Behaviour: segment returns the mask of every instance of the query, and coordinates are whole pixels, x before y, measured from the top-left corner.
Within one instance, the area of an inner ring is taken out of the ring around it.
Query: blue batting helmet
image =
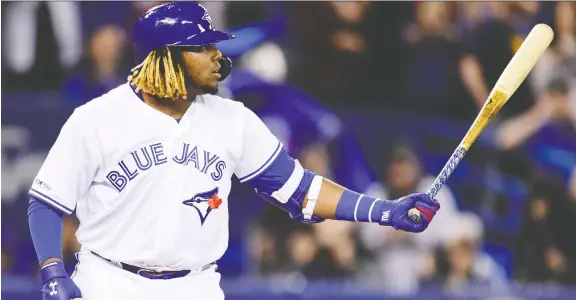
[[[208,12],[202,5],[192,2],[171,2],[156,6],[150,9],[139,18],[134,27],[133,32],[133,43],[135,60],[139,63],[143,61],[151,51],[166,46],[201,46],[235,38],[235,36],[225,32],[215,30],[211,17]]]

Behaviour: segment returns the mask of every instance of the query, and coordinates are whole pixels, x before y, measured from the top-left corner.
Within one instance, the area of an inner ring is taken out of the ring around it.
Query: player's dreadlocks
[[[184,72],[176,54],[173,61],[173,54],[171,49],[167,47],[151,51],[144,61],[132,69],[132,75],[128,76],[128,81],[132,84],[136,86],[136,92],[144,91],[162,98],[167,98],[173,101],[181,97],[186,99],[187,95]]]

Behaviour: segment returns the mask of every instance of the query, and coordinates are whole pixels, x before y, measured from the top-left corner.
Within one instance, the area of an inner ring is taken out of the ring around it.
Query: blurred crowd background
[[[230,198],[231,246],[219,265],[224,278],[272,278],[288,280],[296,290],[305,280],[329,282],[355,281],[396,294],[408,294],[435,287],[453,291],[472,286],[489,287],[483,290],[505,290],[512,284],[567,287],[576,283],[576,235],[572,233],[576,212],[576,2],[295,2],[204,2],[218,28],[234,32],[238,39],[218,44],[221,51],[234,60],[235,70],[221,86],[220,94],[242,102],[257,113],[303,166],[358,191],[389,200],[409,193],[426,191],[472,122],[507,63],[535,24],[546,23],[555,30],[555,40],[525,81],[479,139],[437,197],[443,208],[424,234],[410,234],[376,226],[329,221],[313,225],[300,224],[278,209],[263,203],[252,191],[236,182]],[[159,2],[2,2],[2,290],[7,276],[35,276],[39,270],[26,222],[27,190],[62,125],[74,108],[125,82],[132,63],[130,28],[141,13]],[[73,270],[78,246],[74,234],[79,222],[73,217],[65,220],[63,251],[69,268]]]

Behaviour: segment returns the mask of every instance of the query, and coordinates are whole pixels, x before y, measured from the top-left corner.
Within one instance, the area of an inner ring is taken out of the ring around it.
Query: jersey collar
[[[143,102],[143,104],[147,105],[145,102],[141,92],[137,92],[136,89],[136,87],[132,85],[132,84],[128,82],[128,86],[132,89],[133,93]],[[185,112],[183,117],[190,111],[193,105],[191,105],[186,112]],[[174,119],[177,123],[181,123],[179,122],[183,119],[181,118],[179,119]]]

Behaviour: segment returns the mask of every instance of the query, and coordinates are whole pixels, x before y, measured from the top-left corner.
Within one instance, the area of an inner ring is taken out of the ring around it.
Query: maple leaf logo
[[[207,192],[199,193],[195,195],[190,199],[183,201],[183,204],[193,207],[197,212],[199,216],[202,226],[206,219],[212,210],[216,209],[222,204],[222,199],[218,195],[219,188],[215,188]]]
[[[222,199],[216,194],[215,193],[209,201],[208,199],[208,204],[210,208],[215,209],[217,209],[220,205],[222,203]]]

